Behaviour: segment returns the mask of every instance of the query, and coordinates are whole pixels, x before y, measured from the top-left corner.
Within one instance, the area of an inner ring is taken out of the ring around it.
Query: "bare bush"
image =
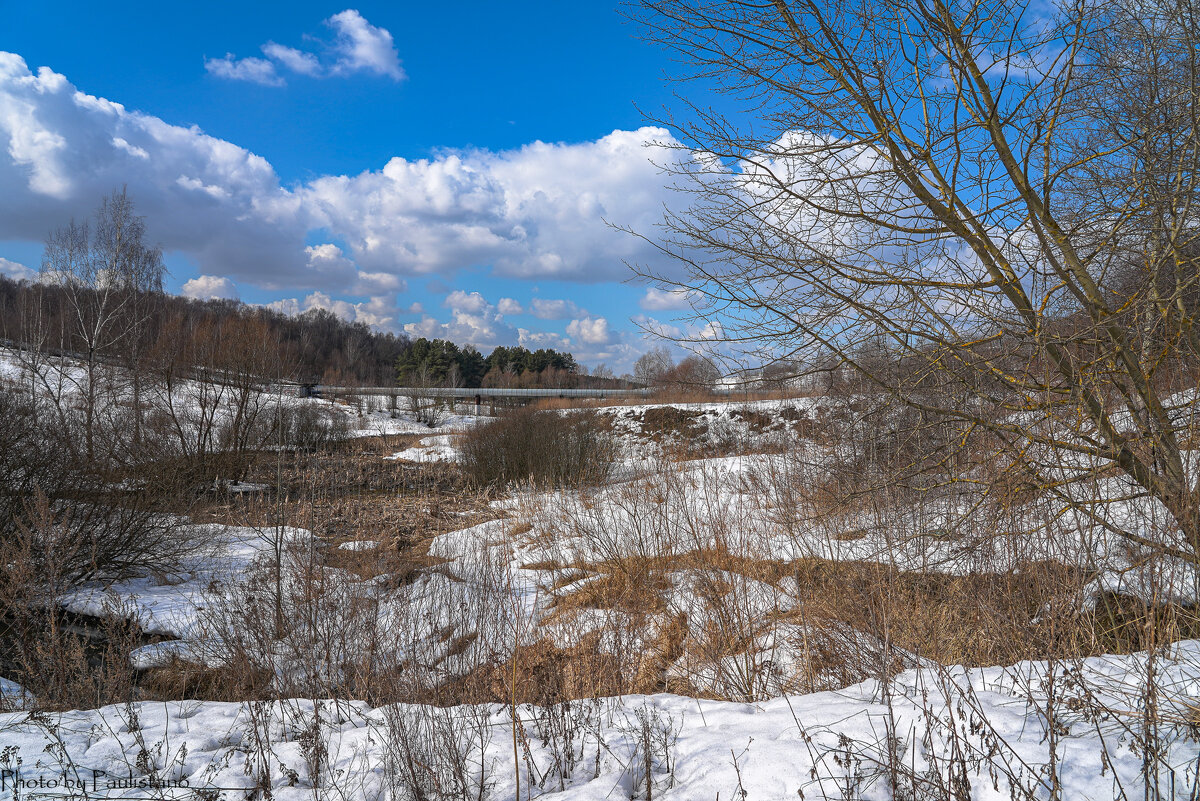
[[[169,488],[160,483],[152,491],[137,476],[116,484],[88,463],[77,461],[68,442],[77,431],[60,427],[59,421],[39,421],[29,401],[0,384],[0,482],[0,547],[12,547],[24,554],[23,561],[34,566],[55,564],[67,586],[95,578],[126,576],[138,571],[157,568],[169,570],[196,546],[175,522],[163,514],[170,497]]]
[[[561,486],[578,486],[600,483],[609,475],[616,452],[616,446],[599,415],[590,411],[566,413],[520,408],[473,429],[463,437],[462,468],[474,484],[484,486],[530,481],[538,485]]]
[[[448,708],[395,704],[384,709],[385,729],[387,737],[384,770],[395,797],[404,801],[423,801],[427,799],[444,799],[448,801],[482,801],[489,796],[491,767],[485,753],[492,737],[487,707],[464,707]]]
[[[328,447],[345,439],[348,435],[349,427],[346,416],[333,410],[310,403],[304,403],[298,406],[282,406],[274,423],[280,431],[262,438],[261,442],[265,443],[270,439],[290,447],[306,450],[316,450]]]

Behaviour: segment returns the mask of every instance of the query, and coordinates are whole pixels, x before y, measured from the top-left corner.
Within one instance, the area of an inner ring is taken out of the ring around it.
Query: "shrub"
[[[266,445],[282,443],[289,448],[311,451],[327,448],[348,438],[349,428],[345,415],[312,403],[304,403],[297,406],[284,406],[270,420],[272,427],[261,440]]]
[[[475,428],[464,437],[462,464],[468,479],[480,486],[496,485],[528,480],[540,486],[578,486],[603,482],[610,472],[617,448],[600,416],[590,411],[559,413],[554,411],[520,408]]]

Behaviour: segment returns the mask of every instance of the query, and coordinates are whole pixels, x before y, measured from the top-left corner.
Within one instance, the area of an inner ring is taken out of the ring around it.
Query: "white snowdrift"
[[[523,754],[514,763],[512,720],[507,707],[371,707],[361,702],[292,700],[267,704],[196,702],[143,703],[48,715],[0,714],[0,737],[10,766],[20,761],[20,779],[28,783],[80,778],[101,783],[116,777],[126,782],[119,794],[131,798],[192,798],[209,787],[245,791],[266,786],[278,801],[324,798],[356,800],[410,797],[395,759],[397,743],[440,722],[458,730],[450,748],[424,743],[429,773],[451,768],[458,753],[464,781],[494,801],[515,800],[518,774],[522,795],[577,799],[646,798],[647,776],[655,799],[892,798],[892,784],[964,782],[973,798],[1047,797],[1051,756],[1044,714],[1049,676],[1056,678],[1058,739],[1054,759],[1063,799],[1141,797],[1150,774],[1164,797],[1191,797],[1200,750],[1187,722],[1191,700],[1200,690],[1200,641],[1179,643],[1172,658],[1157,660],[1163,719],[1163,752],[1150,773],[1143,770],[1138,692],[1147,668],[1145,655],[1095,657],[1073,666],[1026,663],[1006,668],[907,671],[896,676],[889,709],[876,682],[865,682],[839,691],[781,698],[758,704],[717,702],[670,695],[632,696],[576,702],[570,710],[518,706]],[[565,733],[548,724],[552,711],[575,722]]]

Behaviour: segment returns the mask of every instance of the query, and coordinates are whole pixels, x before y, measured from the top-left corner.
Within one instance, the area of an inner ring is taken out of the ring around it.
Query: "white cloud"
[[[531,313],[540,319],[552,320],[557,319],[565,319],[587,315],[586,311],[580,309],[572,300],[534,298],[531,302]]]
[[[266,59],[251,57],[239,59],[232,53],[228,53],[221,59],[206,59],[204,63],[207,72],[224,79],[245,81],[267,86],[283,86],[285,81],[276,71],[274,63]]]
[[[428,315],[423,315],[420,322],[404,324],[403,329],[410,337],[424,337],[432,339],[448,339],[460,345],[470,344],[483,349],[493,348],[498,345],[511,345],[517,343],[516,329],[502,323],[502,319],[497,315],[475,315],[464,313],[455,313],[449,321],[441,322]]]
[[[0,195],[0,239],[21,239],[56,228],[70,218],[85,219],[114,187],[126,186],[142,213],[147,214],[148,239],[170,251],[180,251],[193,258],[202,273],[226,275],[266,287],[289,284],[306,273],[303,243],[306,230],[298,200],[282,188],[274,171],[266,160],[228,142],[205,135],[200,129],[168,125],[158,118],[126,110],[122,105],[76,91],[64,77],[44,68],[33,75],[20,57],[0,52],[0,148]]]
[[[324,64],[318,54],[269,41],[260,47],[266,58],[250,57],[238,59],[232,52],[222,58],[205,60],[205,68],[209,73],[224,79],[247,81],[267,86],[285,86],[285,79],[277,72],[277,67],[305,76],[319,78],[366,72],[399,81],[406,78],[392,36],[386,29],[370,24],[357,10],[347,9],[323,21],[335,32],[334,41],[326,46],[327,56]]]
[[[31,281],[37,278],[38,272],[19,263],[0,257],[0,273],[5,275],[12,279],[20,281],[25,280]]]
[[[647,341],[657,342],[663,339],[674,340],[683,338],[685,334],[682,328],[672,324],[663,322],[653,317],[641,314],[631,317],[632,321],[648,335],[642,338]]]
[[[586,344],[596,345],[609,343],[610,335],[607,318],[601,317],[589,318],[572,320],[567,327],[567,335]]]
[[[554,332],[536,332],[521,328],[518,332],[518,345],[533,350],[545,348],[568,352],[572,352],[572,344],[570,340]]]
[[[396,275],[384,272],[371,273],[359,271],[353,261],[347,258],[339,247],[331,243],[305,247],[307,264],[310,269],[308,282],[315,286],[335,287],[346,293],[356,295],[369,295],[384,292],[397,292],[406,291],[407,283]]]
[[[522,305],[515,299],[505,297],[498,300],[498,311],[504,315],[519,315],[525,313]]]
[[[391,296],[372,297],[365,303],[355,304],[355,321],[380,329],[389,329],[394,327],[397,315],[404,311],[397,308]]]
[[[348,9],[330,17],[325,23],[335,30],[337,35],[334,47],[337,53],[337,60],[330,70],[334,74],[345,74],[360,71],[372,72],[399,81],[405,77],[390,32],[367,22],[357,10]]]
[[[149,159],[149,154],[142,148],[131,145],[120,137],[114,137],[112,141],[115,146],[136,157],[142,159]]]
[[[443,304],[456,313],[468,313],[477,314],[489,309],[489,305],[480,293],[473,291],[469,293],[461,290],[455,290],[448,295]]]
[[[395,327],[396,315],[403,312],[395,306],[394,300],[389,296],[372,297],[367,302],[354,303],[333,298],[328,294],[321,292],[314,292],[303,299],[289,298],[281,299],[264,305],[269,308],[287,315],[296,316],[317,309],[322,309],[328,311],[344,321],[362,323],[380,329],[390,329]]]
[[[227,298],[234,299],[238,298],[238,293],[234,284],[229,278],[221,276],[202,275],[184,283],[181,291],[184,296],[195,299],[207,300],[217,298]]]
[[[450,320],[443,322],[425,313],[419,303],[414,303],[410,309],[423,314],[420,322],[404,324],[403,329],[409,336],[452,340],[459,344],[472,344],[481,348],[491,348],[496,346],[518,344],[520,332],[504,321],[503,314],[477,291],[456,290],[449,293],[443,303],[451,312]]]
[[[639,302],[640,307],[649,311],[680,310],[689,308],[695,297],[695,293],[681,290],[662,290],[651,287],[646,292]]]
[[[676,154],[646,144],[668,136],[662,129],[647,128],[636,131],[616,131],[597,141],[577,144],[534,143],[516,150],[495,153],[484,151],[451,152],[431,160],[392,159],[381,171],[317,179],[297,190],[305,207],[311,210],[316,224],[339,233],[357,262],[368,269],[396,269],[409,274],[443,273],[488,262],[499,275],[597,281],[628,277],[627,261],[634,261],[669,273],[678,268],[642,241],[610,226],[609,222],[648,231],[661,219],[663,205],[671,194],[653,160],[668,161]]]
[[[645,145],[668,137],[661,128],[614,132],[598,140],[572,144],[535,143],[509,151],[448,151],[428,160],[393,159],[382,168],[350,176],[325,176],[285,189],[268,161],[234,144],[78,91],[64,77],[44,67],[33,73],[20,56],[0,52],[0,239],[22,240],[57,227],[70,218],[85,219],[114,187],[125,185],[147,220],[149,240],[188,258],[202,274],[226,276],[241,287],[376,296],[403,290],[406,276],[445,275],[486,265],[499,277],[542,278],[591,283],[627,277],[626,259],[668,273],[677,268],[645,243],[610,227],[606,221],[651,231],[671,193],[653,160],[670,161],[675,152]],[[338,243],[309,244],[308,237],[316,230]],[[516,341],[516,329],[494,329],[494,335]],[[506,314],[521,305],[505,304]]]
[[[321,65],[316,55],[290,47],[282,45],[269,41],[261,47],[263,53],[283,66],[292,71],[303,75],[316,76],[321,73]]]

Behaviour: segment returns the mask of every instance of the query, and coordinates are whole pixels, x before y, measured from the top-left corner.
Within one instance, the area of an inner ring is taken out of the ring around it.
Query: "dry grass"
[[[898,649],[945,664],[981,666],[1052,657],[1073,658],[1145,648],[1144,627],[1151,613],[1160,632],[1172,625],[1178,636],[1200,636],[1200,617],[1195,610],[1164,606],[1153,612],[1128,598],[1101,603],[1094,614],[1076,614],[1078,594],[1086,577],[1075,570],[1052,562],[1030,563],[1008,573],[980,573],[961,576],[899,571],[875,563],[808,559],[794,561],[756,560],[712,550],[687,552],[671,558],[637,559],[581,564],[526,565],[560,573],[549,625],[568,620],[579,610],[616,610],[663,628],[687,624],[665,618],[672,589],[668,576],[681,570],[738,576],[784,588],[798,600],[793,609],[776,617],[775,621],[801,623],[817,627],[845,624],[876,637],[885,637]],[[658,635],[647,655],[665,667],[677,642]],[[708,584],[709,602],[719,608],[723,595],[738,603],[730,584],[718,578]],[[745,647],[745,641],[722,631],[716,650],[730,656]],[[657,687],[667,686],[660,675]],[[644,675],[638,685],[647,686]]]
[[[233,702],[237,701],[270,699],[272,692],[271,676],[260,670],[247,669],[243,665],[233,666],[210,667],[179,660],[173,660],[168,664],[145,671],[139,686],[146,697],[161,700],[173,700],[186,699]]]
[[[762,631],[780,625],[810,632],[805,664],[791,689],[816,689],[865,679],[846,633],[863,632],[894,649],[946,664],[989,665],[1052,657],[1070,658],[1140,649],[1167,638],[1200,636],[1200,613],[1170,604],[1154,607],[1119,596],[1104,596],[1092,612],[1079,614],[1081,591],[1090,576],[1049,560],[1026,562],[1017,569],[956,575],[898,570],[876,563],[810,558],[789,561],[761,558],[749,542],[735,548],[719,535],[710,542],[657,542],[644,552],[624,552],[629,543],[613,541],[608,558],[585,561],[570,552],[522,568],[541,573],[553,601],[542,625],[576,633],[565,640],[532,627],[521,632],[446,629],[440,636],[434,667],[451,658],[475,659],[464,674],[423,673],[414,665],[368,669],[351,683],[323,688],[327,693],[362,693],[374,700],[425,701],[445,705],[484,701],[546,703],[624,693],[669,691],[747,699],[761,691],[752,676],[726,690],[693,682],[678,666],[746,657]],[[266,493],[202,497],[192,510],[196,520],[237,525],[273,526],[281,522],[313,530],[319,541],[317,569],[340,568],[367,580],[387,575],[396,589],[444,563],[428,553],[434,537],[498,517],[489,494],[470,490],[457,465],[413,464],[382,459],[417,438],[358,439],[314,452],[245,454],[232,465],[249,481],[273,485]],[[251,662],[214,669],[176,662],[137,677],[144,697],[231,700],[269,697],[280,690]],[[880,506],[881,497],[854,496],[848,513],[849,474],[838,474],[823,483],[799,474],[772,478],[800,484],[803,491],[788,497],[827,520]],[[695,437],[703,424],[699,412],[654,406],[639,415],[644,433],[666,439]],[[517,518],[506,531],[509,541],[553,545],[556,529]],[[703,624],[672,603],[677,575],[700,576],[696,593]],[[790,604],[764,613],[747,605],[747,586],[774,587]],[[747,428],[762,433],[780,421],[755,410],[741,410]],[[680,487],[668,481],[627,486],[621,491],[677,494]],[[830,539],[848,543],[870,535],[865,528],[831,526]],[[780,416],[792,430],[823,428],[800,411]],[[648,497],[623,499],[634,512],[664,501]],[[499,657],[492,642],[515,642],[515,656]],[[339,549],[340,543],[374,541],[379,546],[360,550]],[[581,497],[575,514],[586,514],[599,497]],[[897,656],[885,669],[891,673],[907,664]],[[500,576],[489,591],[504,595]],[[668,458],[659,469],[679,471]],[[780,489],[764,479],[762,492]],[[699,514],[685,504],[677,513]]]

